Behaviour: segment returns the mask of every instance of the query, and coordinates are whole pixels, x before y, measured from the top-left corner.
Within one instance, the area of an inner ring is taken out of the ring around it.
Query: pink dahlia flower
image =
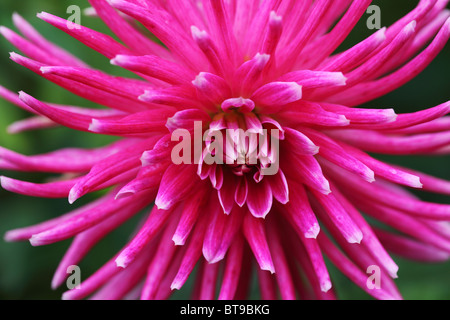
[[[442,155],[450,152],[450,102],[411,114],[396,114],[393,109],[363,109],[365,103],[395,90],[416,76],[435,58],[450,37],[449,0],[422,0],[409,14],[344,52],[334,53],[366,11],[371,0],[228,0],[89,0],[96,12],[121,41],[44,12],[37,16],[105,56],[112,64],[136,73],[140,79],[113,76],[94,69],[42,37],[23,18],[14,14],[14,21],[22,36],[2,26],[1,33],[27,57],[12,52],[10,59],[71,92],[109,109],[90,109],[43,102],[21,91],[18,96],[1,87],[0,96],[35,115],[9,127],[14,132],[60,125],[87,132],[120,137],[116,142],[98,149],[65,149],[29,157],[0,147],[0,169],[60,173],[60,180],[38,184],[1,177],[2,188],[29,196],[56,198],[68,197],[70,203],[91,192],[107,189],[107,193],[96,201],[41,224],[7,232],[6,241],[29,240],[34,247],[74,238],[51,283],[56,288],[64,282],[69,266],[76,265],[99,240],[142,210],[152,207],[132,238],[116,255],[77,288],[64,293],[64,299],[117,299],[131,296],[146,299],[166,299],[176,289],[181,289],[196,266],[193,298],[204,299],[226,299],[246,299],[252,272],[256,272],[263,299],[335,299],[324,256],[352,281],[377,299],[401,299],[394,282],[399,269],[387,251],[422,261],[445,261],[450,256],[450,205],[424,202],[407,190],[414,188],[450,195],[450,182],[380,161],[368,153],[403,155]],[[382,279],[380,289],[369,286],[367,270],[377,266]],[[368,215],[390,227],[387,232],[366,222]],[[161,41],[153,41],[148,32]]]

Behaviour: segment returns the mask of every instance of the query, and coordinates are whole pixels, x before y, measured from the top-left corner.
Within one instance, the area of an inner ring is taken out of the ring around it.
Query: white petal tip
[[[394,109],[388,109],[387,111],[386,109],[386,113],[387,121],[385,122],[389,123],[396,122],[398,118],[398,114],[396,113]]]
[[[182,236],[176,234],[176,235],[173,236],[172,241],[174,242],[175,246],[181,246],[185,245],[185,239],[181,237]]]
[[[42,12],[37,13],[36,16],[41,19],[42,19],[49,15],[47,12],[42,11]]]
[[[7,242],[15,242],[17,240],[14,234],[14,231],[9,231],[7,232],[6,232],[3,238],[4,241]]]
[[[370,170],[369,170],[365,173],[364,177],[365,175],[365,180],[370,183],[374,183],[376,181],[375,176],[375,175],[374,171]]]
[[[218,255],[217,255],[210,260],[208,260],[209,265],[210,264],[214,264],[219,262],[223,260],[225,256],[225,254],[220,254]]]
[[[255,218],[265,220],[270,211],[269,212],[261,214],[255,215],[254,213],[253,215]]]
[[[339,115],[339,123],[343,126],[347,126],[351,124],[351,122],[347,117],[343,115]]]
[[[205,77],[205,73],[204,72],[200,72],[192,82],[193,85],[197,88],[202,88],[204,85],[206,81]]]
[[[290,82],[290,87],[292,91],[292,98],[293,102],[296,101],[301,100],[303,96],[303,86],[295,82]]]
[[[52,290],[56,290],[61,286],[64,281],[64,278],[63,278],[58,275],[56,273],[52,280],[51,284],[51,288]]]
[[[52,67],[45,66],[40,68],[40,72],[43,74],[47,74],[51,73],[52,69]]]
[[[363,234],[360,232],[358,232],[356,233],[347,239],[348,243],[355,244],[361,244],[361,243],[363,239]]]
[[[412,180],[411,178],[411,186],[418,189],[422,189],[424,186],[421,182],[421,181],[420,177],[416,176],[413,176]]]
[[[161,200],[157,199],[156,198],[155,204],[159,210],[166,210],[170,209],[171,205],[170,202],[162,202]]]
[[[65,301],[72,300],[70,292],[71,291],[64,293],[63,294],[61,298],[61,299]]]
[[[177,284],[173,283],[170,288],[172,291],[176,290],[180,290],[181,288],[180,284],[176,283]]]
[[[212,264],[212,262],[214,259],[214,253],[210,252],[209,250],[204,247],[202,251],[202,254],[206,261],[210,264]]]
[[[77,198],[76,196],[71,194],[70,196],[69,194],[68,201],[70,205],[71,203],[71,205],[75,203],[77,199]]]
[[[34,247],[43,245],[43,242],[41,240],[39,235],[32,235],[32,236],[29,240],[30,244]]]
[[[146,102],[151,102],[152,98],[152,95],[150,91],[145,91],[144,94],[141,95],[137,98],[141,101]]]
[[[405,28],[406,31],[409,31],[414,32],[416,28],[417,24],[417,22],[418,21],[414,20],[410,22]]]
[[[76,201],[83,195],[82,190],[81,190],[75,186],[70,190],[70,192],[68,198],[68,200],[69,204],[73,204]]]
[[[273,264],[269,262],[266,263],[268,264],[260,265],[261,270],[270,272],[271,274],[275,274],[275,268]]]
[[[111,64],[114,65],[120,66],[127,58],[127,56],[125,55],[124,55],[121,54],[117,55],[112,59],[110,61]]]
[[[128,265],[128,263],[126,257],[125,257],[121,255],[118,256],[120,257],[117,257],[115,261],[116,265],[118,268],[122,268],[125,269]]]
[[[276,11],[271,11],[270,14],[270,21],[271,23],[276,22],[280,23],[281,21],[282,23],[282,16],[278,15],[277,15]]]
[[[262,270],[269,271],[272,275],[275,274],[275,270],[274,267],[269,267],[271,268],[266,268]]]
[[[325,293],[327,293],[332,287],[332,283],[328,281],[322,284],[321,285],[321,291]]]
[[[136,192],[132,190],[120,190],[115,197],[115,200],[123,199],[134,195],[136,194]]]
[[[26,103],[26,102],[29,98],[30,96],[26,93],[24,91],[20,91],[18,92],[19,98],[20,100]]]
[[[386,38],[386,33],[387,27],[384,27],[382,28],[378,31],[376,32],[377,36],[378,39],[384,41]]]
[[[90,124],[88,129],[89,131],[97,133],[101,132],[101,125],[100,121],[96,119],[92,119],[91,123]]]
[[[312,155],[316,155],[320,153],[320,148],[319,146],[315,146],[315,145],[311,147],[311,151]]]
[[[110,63],[111,65],[120,66],[120,55],[117,55],[117,56],[110,60]]]
[[[209,35],[208,34],[205,30],[201,30],[197,27],[193,25],[192,25],[190,29],[191,29],[191,33],[192,37],[195,41],[199,41],[203,40],[208,39]]]
[[[320,233],[321,229],[319,225],[317,224],[316,224],[308,230],[305,234],[305,238],[310,239],[317,239],[317,238]]]
[[[8,190],[8,183],[10,179],[4,176],[0,176],[0,185],[3,189]]]
[[[13,124],[12,124],[8,126],[6,130],[8,134],[12,134],[10,135],[17,134],[23,132],[23,131],[21,127],[17,127]]]
[[[13,19],[18,19],[22,18],[20,14],[18,14],[15,10],[12,15]]]
[[[0,26],[0,34],[4,35],[5,37],[5,34],[10,30],[4,26]]]

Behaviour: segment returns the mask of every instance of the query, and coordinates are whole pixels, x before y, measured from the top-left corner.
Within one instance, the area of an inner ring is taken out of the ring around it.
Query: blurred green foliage
[[[52,291],[50,285],[52,274],[70,241],[48,246],[33,248],[27,243],[7,243],[0,240],[0,299],[60,299],[62,290]],[[0,4],[0,24],[12,28],[11,14],[18,11],[49,39],[81,58],[94,67],[116,74],[129,74],[110,65],[107,59],[79,43],[62,32],[35,18],[36,13],[42,11],[50,12],[62,17],[69,17],[65,10],[69,5],[76,4],[83,8],[88,7],[88,1],[62,0],[2,0]],[[450,87],[450,44],[445,49],[425,72],[405,86],[386,96],[367,104],[368,107],[387,108],[394,107],[398,113],[411,112],[437,105],[449,99]],[[25,154],[32,154],[45,152],[68,146],[89,147],[99,146],[111,141],[110,137],[81,133],[63,128],[59,128],[15,135],[6,134],[7,125],[28,115],[25,112],[0,99],[0,145]],[[16,65],[8,59],[8,52],[17,50],[4,39],[0,38],[0,84],[14,91],[23,90],[39,99],[59,103],[95,107],[94,105],[61,89],[20,66]],[[395,257],[400,267],[399,278],[396,282],[405,299],[450,299],[450,263],[428,265],[410,262]],[[66,199],[54,200],[30,198],[13,194],[0,189],[0,234],[3,235],[7,230],[31,225],[62,214],[71,209]],[[136,217],[104,240],[91,252],[81,265],[83,280],[115,254],[129,237],[141,217]],[[383,159],[414,168],[450,180],[450,157],[384,157]],[[417,1],[405,0],[379,0],[373,2],[382,8],[382,26],[388,26],[414,7]],[[367,295],[345,278],[330,264],[330,268],[340,299],[367,299]],[[372,34],[365,26],[365,20],[361,22],[344,44],[344,49]],[[0,171],[1,174],[29,181],[41,181],[46,177],[39,174],[25,174]],[[82,24],[106,33],[110,33],[103,23],[95,18],[83,17]],[[419,193],[424,200],[449,203],[449,198],[432,194]],[[92,200],[94,196],[86,196],[77,206]]]

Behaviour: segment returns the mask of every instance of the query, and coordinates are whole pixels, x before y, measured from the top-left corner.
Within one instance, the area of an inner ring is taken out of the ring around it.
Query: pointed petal
[[[193,191],[192,187],[199,182],[196,172],[195,166],[191,165],[181,165],[179,166],[171,164],[166,171],[163,176],[155,202],[156,206],[161,209],[168,210],[176,203],[188,196]]]
[[[264,220],[256,218],[251,215],[247,214],[244,220],[243,228],[244,234],[246,238],[261,269],[264,270],[270,271],[272,274],[275,273],[275,269],[267,241],[266,232],[264,226]]]
[[[269,213],[272,207],[273,199],[272,192],[270,184],[267,180],[263,179],[261,182],[257,183],[252,179],[248,179],[248,186],[247,205],[249,210],[254,217],[259,218],[265,218]]]
[[[302,87],[294,82],[272,82],[266,85],[265,85],[260,88],[253,94],[251,98],[256,104],[261,106],[260,108],[263,113],[274,113],[280,110],[283,106],[296,101],[300,100],[302,97]]]

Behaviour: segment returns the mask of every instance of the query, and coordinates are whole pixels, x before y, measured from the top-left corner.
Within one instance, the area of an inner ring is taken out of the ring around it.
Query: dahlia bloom
[[[251,275],[256,272],[262,299],[335,299],[324,256],[359,287],[378,299],[401,299],[394,282],[399,268],[388,252],[422,261],[446,261],[450,255],[450,205],[424,202],[411,193],[409,187],[450,195],[450,182],[378,160],[368,153],[400,155],[442,155],[450,153],[450,102],[411,114],[396,114],[393,109],[366,109],[363,104],[395,90],[418,75],[442,50],[450,36],[450,13],[445,8],[449,0],[420,0],[416,8],[391,26],[378,31],[360,43],[341,53],[335,52],[367,10],[371,0],[190,0],[89,0],[95,12],[122,41],[82,26],[75,25],[48,13],[38,13],[38,17],[106,57],[114,65],[134,72],[139,78],[116,77],[94,69],[41,36],[34,28],[17,14],[12,17],[22,36],[2,26],[2,34],[27,57],[12,52],[10,59],[75,94],[107,108],[92,109],[42,102],[22,91],[17,95],[0,86],[0,96],[33,114],[31,118],[14,123],[9,129],[13,133],[62,125],[80,131],[119,137],[115,143],[96,149],[69,148],[29,157],[0,147],[0,169],[5,170],[61,174],[59,179],[39,184],[1,177],[3,189],[33,197],[67,198],[71,204],[91,191],[108,190],[100,199],[38,225],[10,231],[4,236],[7,241],[29,240],[34,247],[74,238],[56,272],[51,286],[55,288],[65,282],[68,266],[77,265],[97,242],[140,211],[147,210],[148,214],[128,243],[115,256],[82,283],[80,288],[65,292],[63,299],[118,299],[122,298],[167,299],[175,289],[181,289],[190,275],[195,276],[193,299],[247,299]],[[367,286],[367,269],[372,266],[380,268],[381,288]],[[389,230],[368,224],[367,216],[385,224]],[[260,140],[238,133],[242,131],[264,137]],[[220,136],[230,138],[226,143],[216,145]],[[160,41],[152,40],[148,32]]]

